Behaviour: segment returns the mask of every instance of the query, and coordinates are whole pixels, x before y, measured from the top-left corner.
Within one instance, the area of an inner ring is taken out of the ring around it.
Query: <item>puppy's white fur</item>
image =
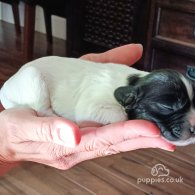
[[[139,74],[140,76],[144,76],[148,73],[123,65],[113,64],[114,63],[105,64],[90,62],[79,59],[67,58],[53,56],[51,57],[45,57],[31,62],[22,67],[22,68],[5,83],[1,90],[0,96],[2,104],[6,109],[9,108],[21,106],[29,107],[35,109],[41,116],[43,115],[48,116],[57,114],[78,123],[86,121],[92,121],[104,124],[127,120],[127,117],[125,112],[121,105],[116,101],[113,94],[118,87],[127,85],[127,79],[130,74]]]

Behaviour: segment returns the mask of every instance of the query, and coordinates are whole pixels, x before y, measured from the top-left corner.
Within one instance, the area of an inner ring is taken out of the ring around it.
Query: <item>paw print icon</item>
[[[162,177],[163,176],[168,176],[170,172],[171,171],[164,166],[166,165],[161,164],[157,164],[153,167],[152,167],[151,171],[151,175],[154,176]]]

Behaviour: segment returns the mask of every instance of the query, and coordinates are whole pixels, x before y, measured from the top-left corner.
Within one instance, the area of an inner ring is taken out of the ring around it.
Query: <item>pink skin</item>
[[[123,122],[102,126],[100,124],[86,123],[81,124],[80,127],[70,121],[60,117],[38,117],[35,111],[30,109],[8,109],[10,110],[5,110],[0,113],[0,175],[4,174],[9,170],[16,166],[21,161],[31,161],[43,164],[65,170],[83,161],[100,157],[143,148],[159,148],[170,151],[175,151],[175,146],[165,141],[160,135],[160,131],[155,125],[150,122],[142,120],[135,120]],[[142,49],[141,45],[132,44],[114,49],[101,54],[89,54],[82,57],[83,59],[102,62],[111,62],[127,64],[131,65],[141,58],[142,53]]]

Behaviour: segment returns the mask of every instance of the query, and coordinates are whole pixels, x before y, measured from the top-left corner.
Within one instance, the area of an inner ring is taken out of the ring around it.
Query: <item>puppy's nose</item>
[[[190,132],[193,134],[195,134],[195,126],[191,126],[193,127],[190,127]]]

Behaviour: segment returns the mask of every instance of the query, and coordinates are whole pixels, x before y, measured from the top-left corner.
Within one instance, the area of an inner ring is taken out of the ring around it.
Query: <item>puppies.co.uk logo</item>
[[[169,176],[170,170],[166,168],[163,164],[157,164],[153,167],[152,167],[151,171],[151,175],[154,176],[162,177],[163,176]]]
[[[183,178],[181,176],[176,178],[171,177],[170,174],[170,170],[164,165],[159,163],[159,164],[154,165],[151,169],[151,175],[154,177],[149,177],[137,178],[137,184],[145,183],[146,184],[163,183],[183,183]]]

